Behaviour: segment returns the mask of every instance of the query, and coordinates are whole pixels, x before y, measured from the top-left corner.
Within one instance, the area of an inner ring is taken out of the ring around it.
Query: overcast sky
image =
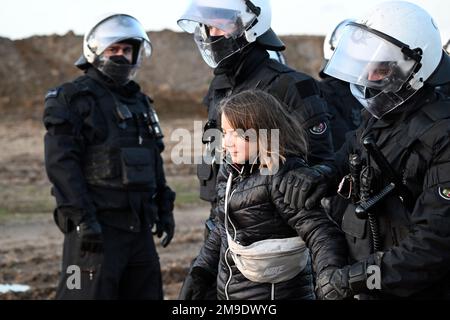
[[[165,28],[181,32],[176,22],[187,4],[188,0],[66,0],[8,0],[2,2],[0,13],[0,36],[14,39],[25,38],[33,35],[64,34],[71,30],[78,34],[83,34],[94,20],[103,14],[121,12],[133,15],[141,22],[148,31],[157,31]],[[324,35],[340,21],[346,18],[357,18],[373,5],[383,1],[374,0],[272,0],[273,19],[272,24],[274,30],[280,35],[293,34],[301,34]],[[435,19],[440,29],[445,43],[450,36],[450,0],[410,0],[426,9]]]

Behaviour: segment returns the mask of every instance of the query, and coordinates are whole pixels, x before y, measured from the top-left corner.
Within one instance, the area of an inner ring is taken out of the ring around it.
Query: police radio
[[[153,108],[150,108],[149,113],[147,120],[147,121],[149,128],[153,133],[157,139],[162,139],[164,136],[161,129],[158,116]]]
[[[157,139],[162,139],[164,136],[160,125],[158,116],[157,115],[155,110],[153,109],[150,98],[146,96],[144,100],[145,100],[148,107],[149,114],[144,114],[144,115],[150,134],[155,135],[153,136]]]

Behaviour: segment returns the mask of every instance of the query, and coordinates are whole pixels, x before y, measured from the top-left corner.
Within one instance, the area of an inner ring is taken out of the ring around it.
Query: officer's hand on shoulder
[[[284,194],[284,202],[291,205],[289,206],[293,209],[300,209],[305,208],[309,210],[315,207],[326,194],[330,183],[331,175],[331,168],[323,165],[317,165],[319,166],[308,167],[306,166],[294,169],[286,173],[283,177],[279,187],[279,191]]]
[[[93,217],[87,217],[77,226],[76,230],[81,242],[81,255],[84,255],[86,252],[97,253],[103,252],[103,239],[101,227],[97,220]]]

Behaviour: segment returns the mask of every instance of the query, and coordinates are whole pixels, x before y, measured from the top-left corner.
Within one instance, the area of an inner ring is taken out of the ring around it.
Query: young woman
[[[180,295],[180,299],[202,299],[210,286],[217,280],[217,299],[315,299],[314,284],[311,256],[315,272],[319,274],[328,268],[335,268],[346,264],[346,247],[343,236],[321,209],[305,210],[293,210],[282,201],[284,197],[278,190],[278,186],[284,173],[291,169],[305,166],[306,143],[304,132],[274,97],[267,93],[257,90],[250,90],[235,95],[225,100],[220,104],[224,151],[226,155],[219,176],[217,188],[219,202],[216,226],[203,246],[188,275],[191,279],[188,286],[184,286]]]

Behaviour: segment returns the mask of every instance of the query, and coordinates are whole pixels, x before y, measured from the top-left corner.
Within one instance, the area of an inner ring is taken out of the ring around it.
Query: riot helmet
[[[226,1],[218,0],[191,0],[185,12],[178,21],[178,25],[185,31],[194,35],[194,39],[206,63],[213,68],[216,68],[220,63],[236,53],[242,51],[249,43],[258,42],[267,49],[280,51],[284,49],[284,45],[271,28],[271,8],[269,0],[230,0]],[[212,30],[219,30],[219,32],[212,32]]]
[[[150,41],[144,29],[138,20],[129,15],[123,14],[114,14],[103,19],[97,23],[85,34],[83,44],[83,56],[77,61],[76,65],[83,69],[83,63],[88,63],[92,65],[109,78],[119,85],[124,85],[133,79],[144,58],[150,56],[152,50]],[[116,44],[127,44],[132,46],[132,53],[130,62],[121,55],[107,55],[104,51]]]
[[[364,107],[377,118],[382,117],[405,102],[427,83],[434,86],[450,77],[448,70],[449,62],[448,55],[444,54],[439,31],[433,19],[425,10],[414,4],[402,1],[392,1],[379,4],[360,20],[348,23],[345,27],[336,49],[324,71],[328,75],[350,83],[351,92]]]

